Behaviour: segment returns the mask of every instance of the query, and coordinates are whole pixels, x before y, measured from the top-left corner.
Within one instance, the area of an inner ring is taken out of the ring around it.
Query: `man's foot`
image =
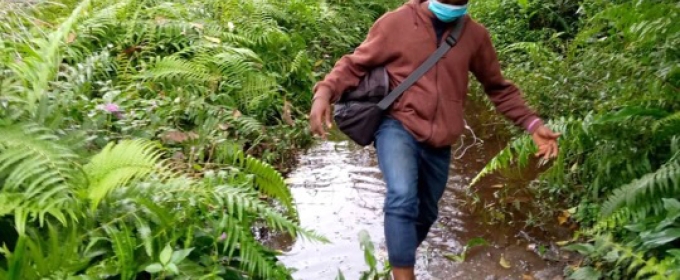
[[[393,275],[393,280],[415,280],[414,269],[413,267],[395,267],[392,269]]]

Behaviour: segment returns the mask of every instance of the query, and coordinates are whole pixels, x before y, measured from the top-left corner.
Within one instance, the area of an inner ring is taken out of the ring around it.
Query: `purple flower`
[[[226,233],[223,232],[219,238],[219,241],[224,241],[227,237]]]
[[[109,111],[107,112],[113,113],[120,112],[120,109],[118,105],[113,103],[108,103],[104,106],[104,110]]]
[[[121,119],[123,118],[123,112],[117,104],[113,103],[106,103],[108,104],[96,106],[98,107],[97,108],[108,112],[114,115],[116,118]]]

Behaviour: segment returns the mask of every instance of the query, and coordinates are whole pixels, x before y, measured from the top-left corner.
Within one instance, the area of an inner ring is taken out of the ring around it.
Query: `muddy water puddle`
[[[298,159],[297,167],[289,174],[287,179],[298,208],[302,226],[316,231],[331,240],[330,245],[283,239],[271,240],[286,254],[280,258],[284,264],[297,270],[292,277],[299,280],[334,279],[341,270],[346,279],[358,279],[361,272],[367,269],[358,236],[360,231],[366,230],[374,243],[379,261],[384,261],[387,257],[384,238],[382,206],[386,192],[373,147],[359,148],[346,141],[325,141],[317,144]],[[489,224],[483,222],[484,209],[477,211],[465,210],[465,193],[468,183],[501,146],[491,147],[491,143],[479,143],[469,146],[463,157],[452,161],[447,189],[441,201],[439,218],[425,241],[418,250],[416,269],[418,280],[437,279],[561,279],[562,269],[570,255],[557,249],[553,242],[569,238],[569,231],[558,228],[551,232],[531,232],[512,222]],[[462,253],[466,242],[478,237],[488,242],[488,246],[476,247],[469,250],[463,263],[451,260],[445,255]],[[477,193],[488,200],[494,198],[491,189],[483,187]],[[494,184],[492,178],[484,181],[480,184]]]

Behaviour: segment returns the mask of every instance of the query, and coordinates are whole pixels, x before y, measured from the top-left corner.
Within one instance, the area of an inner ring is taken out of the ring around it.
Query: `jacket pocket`
[[[448,137],[455,138],[459,136],[464,132],[465,124],[465,115],[463,103],[462,99],[451,98],[453,99],[445,99],[444,101],[442,113],[444,118],[444,123],[449,127],[448,132],[449,130]]]
[[[437,110],[438,102],[436,94],[423,91],[411,90],[404,93],[401,97],[395,104],[395,109],[407,114],[412,115],[418,119],[427,120],[433,120]]]

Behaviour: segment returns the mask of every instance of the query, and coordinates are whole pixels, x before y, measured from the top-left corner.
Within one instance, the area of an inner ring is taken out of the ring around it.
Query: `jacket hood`
[[[409,0],[404,6],[411,11],[412,16],[414,25],[418,27],[422,24],[430,25],[432,24],[431,20],[435,15],[427,8],[427,4],[430,0]],[[465,21],[469,19],[469,15],[465,15],[464,17]]]
[[[414,25],[417,27],[422,23],[428,24],[432,21],[429,20],[435,15],[426,8],[425,4],[429,0],[409,0],[405,5],[411,12],[413,20]]]

